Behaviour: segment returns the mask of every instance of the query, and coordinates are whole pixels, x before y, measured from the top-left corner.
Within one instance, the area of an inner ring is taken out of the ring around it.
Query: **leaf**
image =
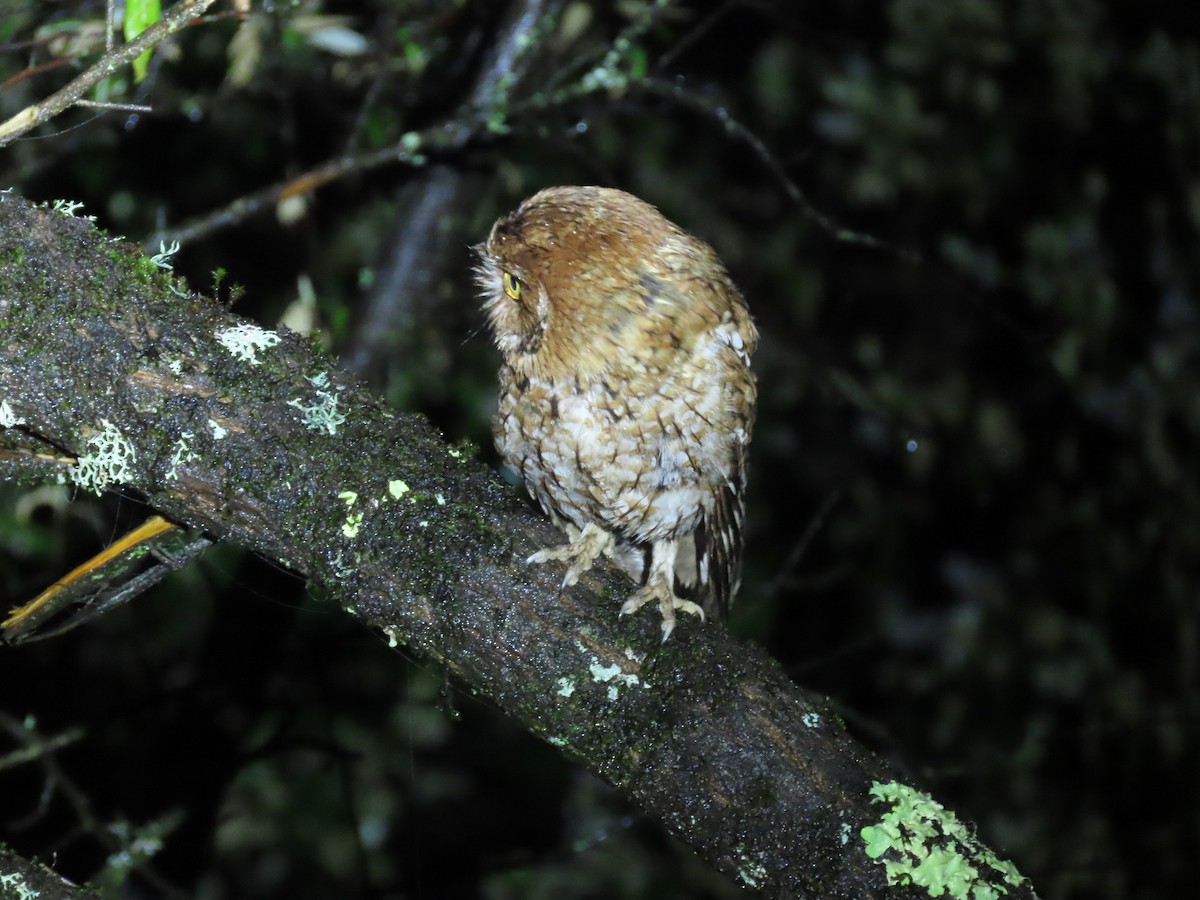
[[[127,0],[126,5],[123,32],[126,42],[131,41],[161,18],[161,0]],[[148,49],[134,60],[133,67],[136,83],[140,83],[146,76],[152,52]]]

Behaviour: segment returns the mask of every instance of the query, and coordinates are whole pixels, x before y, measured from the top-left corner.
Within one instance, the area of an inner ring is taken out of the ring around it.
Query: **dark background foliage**
[[[468,252],[497,215],[549,183],[603,183],[634,191],[715,246],[747,296],[762,332],[745,583],[730,628],[773,652],[799,683],[833,696],[853,730],[963,816],[1032,878],[1044,898],[1153,898],[1181,893],[1200,834],[1200,588],[1197,223],[1200,218],[1200,24],[1189,5],[1068,0],[825,2],[672,3],[635,42],[624,71],[655,80],[553,104],[415,165],[380,166],[184,243],[174,265],[200,291],[242,298],[237,310],[268,324],[314,318],[321,339],[400,407],[423,411],[452,439],[470,438],[489,459],[496,354],[481,329]],[[595,782],[416,659],[402,658],[292,575],[226,546],[135,603],[61,639],[0,651],[1,755],[37,737],[72,736],[51,764],[0,768],[0,838],[78,878],[126,884],[126,896],[725,897],[738,893]],[[157,52],[142,86],[121,75],[104,85],[107,98],[152,103],[152,114],[70,112],[0,153],[1,181],[34,200],[80,200],[107,230],[141,241],[333,158],[382,146],[456,115],[496,39],[504,3],[341,3],[258,4],[244,25],[226,8]],[[92,500],[56,488],[4,491],[0,512],[0,598],[25,599],[145,514],[133,497]],[[0,5],[0,112],[5,117],[56,88],[91,59],[102,3]],[[533,69],[510,100],[573,82],[647,6],[567,2],[557,25],[536,39]]]

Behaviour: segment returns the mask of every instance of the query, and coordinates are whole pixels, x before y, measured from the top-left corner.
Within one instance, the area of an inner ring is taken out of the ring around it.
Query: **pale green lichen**
[[[33,900],[39,896],[40,892],[34,890],[27,885],[20,873],[13,872],[0,874],[0,891],[5,896],[12,896],[20,900]]]
[[[427,160],[426,155],[420,152],[423,145],[423,139],[421,133],[410,131],[401,136],[399,140],[400,151],[397,157],[402,161],[406,160],[412,164],[418,166],[424,165]]]
[[[739,844],[733,851],[739,856],[741,863],[737,871],[737,878],[750,887],[757,888],[768,874],[766,868],[759,859],[750,858],[744,845]]]
[[[600,65],[586,73],[580,80],[580,85],[583,90],[589,92],[601,90],[615,90],[625,88],[628,84],[628,75],[615,68],[604,65]]]
[[[342,552],[340,550],[332,561],[332,567],[336,576],[343,579],[348,578],[356,573],[356,568],[359,558],[357,554],[355,556],[355,565],[351,565],[344,560]]]
[[[11,428],[19,425],[26,424],[26,420],[17,416],[9,404],[7,400],[0,401],[0,428]]]
[[[565,747],[568,743],[567,739],[560,736],[555,735],[547,738],[547,741],[552,745],[558,747]]]
[[[253,365],[258,365],[257,351],[275,346],[281,341],[278,334],[252,324],[241,324],[219,331],[216,335],[217,341],[236,357]]]
[[[358,534],[364,518],[364,514],[360,512],[349,514],[343,523],[341,530],[343,535],[347,538],[355,538]]]
[[[347,538],[353,538],[357,536],[364,518],[364,512],[349,512],[341,527],[342,534]],[[356,491],[347,490],[341,492],[337,495],[339,499],[346,503],[348,509],[352,509],[357,501],[358,495]]]
[[[215,420],[210,418],[207,423],[210,427],[212,432],[212,436],[214,440],[222,440],[228,435],[228,430]]]
[[[619,696],[620,686],[631,687],[637,686],[640,682],[638,675],[631,673],[624,673],[620,666],[613,664],[609,666],[604,666],[597,660],[589,665],[589,671],[594,681],[609,684],[607,694],[609,701],[615,701]]]
[[[117,427],[107,420],[101,420],[102,432],[88,439],[87,443],[94,448],[93,452],[82,455],[67,471],[71,481],[82,489],[94,491],[99,496],[109,484],[127,483],[132,480],[133,474],[130,466],[135,460],[134,446],[125,438]]]
[[[164,241],[160,241],[160,252],[150,257],[149,261],[155,266],[169,271],[173,270],[173,265],[171,259],[180,249],[180,245],[178,241],[174,241],[170,247],[166,246]]]
[[[885,866],[889,885],[912,884],[925,887],[931,897],[948,896],[957,900],[994,900],[1009,891],[1005,885],[1017,886],[1025,880],[1010,862],[1002,860],[977,840],[956,816],[926,794],[898,782],[883,783],[873,782],[871,789],[872,802],[889,803],[891,807],[876,824],[864,827],[860,832],[867,856]]]
[[[802,721],[805,726],[811,728],[817,728],[821,723],[821,717],[818,713],[810,711],[803,714],[802,717]]]
[[[347,416],[338,409],[340,397],[338,392],[332,392],[324,389],[328,384],[328,377],[324,373],[312,378],[306,379],[317,388],[315,402],[306,406],[299,398],[288,401],[288,405],[295,407],[301,411],[306,428],[315,431],[325,431],[331,436],[336,434],[337,428],[347,420]]]
[[[75,218],[78,210],[83,209],[84,203],[76,201],[70,201],[63,199],[56,199],[53,203],[53,211],[67,217]],[[90,221],[95,221],[95,216],[82,217]]]
[[[574,680],[565,676],[558,679],[558,695],[564,697],[571,697],[576,688]]]
[[[622,672],[620,666],[613,664],[608,666],[604,666],[597,661],[591,664],[589,668],[594,680],[601,682],[607,682],[619,676]]]
[[[182,432],[180,436],[175,443],[169,469],[165,475],[165,479],[173,481],[178,479],[178,467],[199,458],[187,442],[194,437],[193,432]]]
[[[388,488],[388,493],[395,499],[400,499],[402,496],[410,491],[410,487],[403,480],[397,479],[389,481]]]
[[[410,131],[401,136],[398,143],[403,152],[410,155],[417,153],[420,149],[422,145],[422,137],[418,132]]]

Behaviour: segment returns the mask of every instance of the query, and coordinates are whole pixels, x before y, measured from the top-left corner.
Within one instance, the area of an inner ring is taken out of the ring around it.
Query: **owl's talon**
[[[676,611],[698,616],[702,622],[706,621],[706,616],[702,607],[695,603],[675,596],[669,582],[656,580],[649,583],[634,594],[622,605],[620,615],[632,614],[648,603],[654,601],[658,603],[662,619],[663,643],[667,640],[674,629],[676,622]]]
[[[540,564],[552,561],[564,561],[569,565],[562,581],[562,588],[576,584],[579,578],[592,567],[596,559],[602,555],[611,557],[615,546],[614,535],[593,523],[589,523],[580,533],[572,529],[569,533],[569,543],[552,548],[547,548],[536,552],[527,558],[527,564]]]

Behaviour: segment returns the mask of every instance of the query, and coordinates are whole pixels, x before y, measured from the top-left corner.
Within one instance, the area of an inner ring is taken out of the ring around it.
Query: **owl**
[[[485,314],[502,357],[499,407],[492,427],[499,454],[523,476],[528,491],[567,537],[567,544],[533,554],[528,563],[565,562],[564,587],[574,583],[601,556],[611,557],[639,587],[621,607],[622,616],[653,602],[661,611],[664,642],[674,628],[677,612],[724,617],[740,581],[747,451],[756,409],[756,383],[749,363],[759,337],[742,297],[712,249],[668,220],[653,205],[620,190],[589,186],[563,186],[541,190],[495,224],[479,251],[477,274]]]

